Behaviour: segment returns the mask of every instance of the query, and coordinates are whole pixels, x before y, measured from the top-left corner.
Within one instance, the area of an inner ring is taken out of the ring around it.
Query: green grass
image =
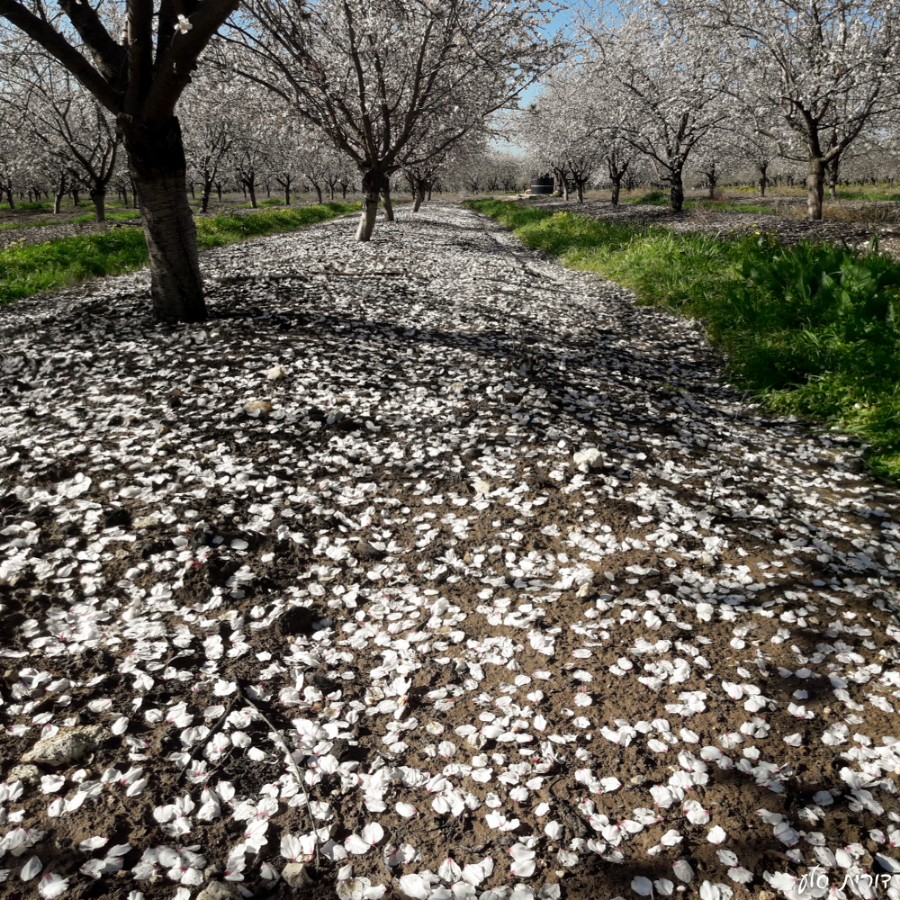
[[[88,278],[119,274],[139,268],[147,263],[147,250],[143,230],[139,228],[125,228],[102,233],[67,238],[37,244],[9,247],[0,252],[0,306],[38,293],[62,289]],[[238,216],[219,216],[197,220],[199,246],[201,250],[224,246],[251,238],[297,230],[358,210],[359,204],[331,203],[298,209],[270,211]]]
[[[120,212],[107,212],[106,221],[111,222],[121,222],[132,221],[140,218],[142,214],[137,210],[127,210]],[[91,224],[96,222],[96,214],[90,213],[67,221],[63,220],[56,222],[43,222],[40,224]]]
[[[621,202],[631,205],[641,205],[668,206],[670,202],[669,193],[661,190],[653,190],[624,200]]]
[[[667,229],[617,225],[580,216],[495,201],[475,201],[470,206],[509,227],[529,246],[551,253],[571,268],[594,272],[633,289],[642,304],[662,306],[703,322],[711,340],[726,353],[733,382],[757,394],[778,412],[826,422],[864,440],[871,447],[867,458],[873,470],[886,477],[900,479],[900,264],[880,254],[859,254],[835,245],[809,244],[786,247],[773,238],[760,235],[725,241],[706,235],[677,234]]]

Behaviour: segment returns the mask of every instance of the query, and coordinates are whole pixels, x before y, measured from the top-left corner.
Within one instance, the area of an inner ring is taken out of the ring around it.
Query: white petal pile
[[[816,867],[834,896],[856,896],[845,876],[883,876],[878,890],[900,897],[898,590],[900,535],[897,493],[866,478],[852,443],[764,416],[730,389],[696,326],[634,305],[625,291],[543,260],[474,214],[440,205],[356,245],[348,221],[207,254],[212,319],[203,326],[158,326],[149,319],[144,274],[10,307],[0,313],[0,746],[0,892],[190,898],[215,880],[248,897],[315,884],[325,897],[502,900],[647,896],[799,896],[801,878]],[[69,748],[54,762],[41,752],[21,760],[40,743]]]

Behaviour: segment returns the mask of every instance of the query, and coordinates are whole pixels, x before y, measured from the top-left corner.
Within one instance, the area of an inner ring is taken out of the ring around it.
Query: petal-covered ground
[[[900,895],[900,724],[898,495],[864,474],[855,445],[765,416],[722,382],[719,363],[695,325],[634,305],[626,291],[547,261],[474,213],[440,205],[380,229],[371,245],[354,244],[349,220],[206,254],[213,319],[203,326],[160,327],[149,320],[145,274],[3,309],[0,396],[0,896],[219,897],[600,898],[675,895],[715,898]]]

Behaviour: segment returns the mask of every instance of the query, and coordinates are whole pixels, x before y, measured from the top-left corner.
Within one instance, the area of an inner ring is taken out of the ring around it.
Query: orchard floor
[[[842,244],[862,250],[871,249],[874,240],[881,252],[900,258],[900,204],[892,201],[878,204],[826,203],[826,215],[835,217],[821,221],[810,221],[805,218],[805,208],[802,204],[778,199],[763,201],[731,197],[732,203],[764,204],[771,211],[764,213],[710,207],[685,209],[682,213],[674,213],[667,207],[625,203],[615,206],[606,200],[588,199],[583,203],[557,198],[531,197],[527,204],[620,223],[642,226],[662,226],[678,232],[705,233],[725,238],[740,235],[767,233],[790,245],[803,241]],[[865,218],[875,210],[882,218]]]
[[[855,444],[762,414],[722,381],[720,363],[695,325],[634,304],[625,290],[551,263],[475,213],[440,204],[378,229],[371,245],[354,244],[349,220],[205,254],[212,318],[205,326],[160,327],[149,320],[146,274],[125,276],[0,311],[0,841],[1,897],[189,898],[215,880],[229,887],[208,897],[472,898],[797,897],[802,875],[818,865],[811,896],[900,895],[900,875],[866,895],[866,878],[900,870],[898,600],[900,496],[864,473]],[[81,728],[68,760],[50,760],[41,738],[69,736]]]

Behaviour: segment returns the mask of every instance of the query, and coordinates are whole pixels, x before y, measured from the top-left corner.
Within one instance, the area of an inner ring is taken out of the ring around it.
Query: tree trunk
[[[619,205],[620,199],[622,176],[618,175],[619,176],[613,176],[612,183],[611,204],[615,207]]]
[[[765,198],[766,194],[766,190],[769,182],[767,177],[768,163],[759,163],[757,167],[760,177],[758,181],[760,192],[760,197]]]
[[[76,189],[72,189],[71,193],[73,200],[73,206],[77,208],[80,204],[80,192]]]
[[[139,205],[137,192],[137,188],[133,177],[131,177],[130,180],[132,195],[132,204],[131,204],[134,209],[138,209]]]
[[[317,195],[317,200],[319,205],[323,205],[323,193],[320,185],[314,182],[313,185]]]
[[[716,192],[718,184],[718,174],[714,168],[705,173],[708,181],[708,199],[713,200],[715,199]]]
[[[389,176],[384,176],[381,192],[385,214],[386,222],[394,222],[395,218],[394,213],[391,196],[391,189]]]
[[[807,196],[808,218],[813,221],[823,220],[825,168],[820,157],[811,154],[809,161],[809,167],[807,179]]]
[[[250,175],[244,177],[243,182],[245,189],[245,196],[249,193],[250,204],[252,209],[258,209],[258,204],[255,189],[255,173],[251,173]]]
[[[584,183],[579,180],[576,184],[577,196],[579,204],[584,204]]]
[[[684,203],[684,191],[682,173],[682,169],[676,171],[672,171],[670,177],[670,209],[674,212],[679,213],[683,211]]]
[[[60,188],[55,194],[54,199],[54,214],[58,216],[61,212],[61,208],[62,202],[66,192],[64,188]]]
[[[289,206],[291,202],[291,179],[289,176],[282,182],[283,190],[284,188],[285,205]]]
[[[833,201],[838,199],[837,191],[839,180],[839,174],[840,162],[839,158],[835,158],[828,164],[827,168],[830,196]]]
[[[205,214],[208,212],[209,204],[213,187],[213,179],[204,179],[203,187],[203,191],[201,199],[201,212]]]
[[[425,198],[425,187],[420,183],[416,185],[413,212],[416,213],[420,210],[422,203]]]
[[[373,171],[368,171],[363,174],[362,181],[362,189],[365,200],[356,237],[358,241],[363,242],[369,241],[374,230],[377,216],[377,211],[382,177],[380,173]]]
[[[429,182],[426,199],[430,202],[432,199],[432,183]]]
[[[96,222],[104,222],[106,218],[105,200],[106,192],[104,188],[95,188],[90,191],[90,198],[95,208]]]
[[[348,186],[344,184],[341,185],[342,199],[346,201]]]
[[[223,193],[223,187],[221,182],[216,182],[215,187],[219,203],[223,202],[222,201]]]
[[[186,166],[181,130],[176,116],[165,120],[145,123],[131,121],[121,122],[132,177],[137,190],[150,259],[151,291],[154,315],[159,321],[176,322],[199,322],[207,319],[207,314],[199,265],[196,229],[186,190]]]
[[[195,185],[194,181],[189,181],[189,188],[192,200],[196,200]]]

